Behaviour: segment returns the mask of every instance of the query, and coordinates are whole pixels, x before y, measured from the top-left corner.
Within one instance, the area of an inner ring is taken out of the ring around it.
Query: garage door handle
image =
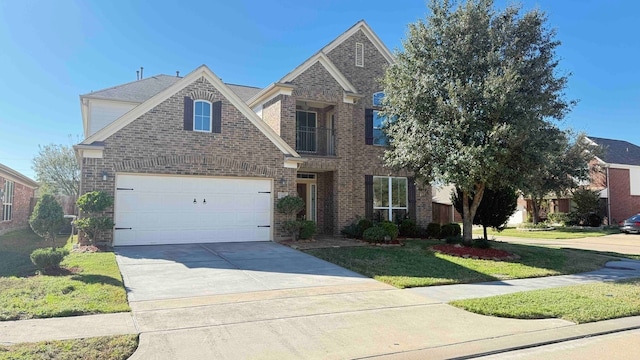
[[[268,191],[259,191],[258,193],[270,194],[272,192]]]
[[[131,191],[135,189],[131,188],[117,188],[117,190],[130,190]]]
[[[269,228],[271,226],[269,225],[259,225],[256,227],[265,227]]]
[[[130,227],[126,228],[128,227],[115,227],[115,230],[131,230],[132,228]]]

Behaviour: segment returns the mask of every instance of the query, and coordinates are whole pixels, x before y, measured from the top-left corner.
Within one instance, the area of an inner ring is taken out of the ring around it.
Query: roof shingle
[[[630,165],[635,165],[640,166],[640,147],[627,141],[602,138],[588,136],[588,138],[600,146],[604,148],[604,156],[603,160],[607,163]]]

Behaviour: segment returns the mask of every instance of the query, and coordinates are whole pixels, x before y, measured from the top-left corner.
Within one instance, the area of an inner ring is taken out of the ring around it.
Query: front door
[[[310,220],[316,222],[317,220],[317,184],[315,179],[303,179],[305,180],[299,178],[296,185],[298,196],[302,198],[305,203],[305,207],[297,214],[297,218],[300,219]]]

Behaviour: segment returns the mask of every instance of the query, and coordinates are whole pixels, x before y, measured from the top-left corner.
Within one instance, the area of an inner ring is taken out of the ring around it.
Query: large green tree
[[[599,170],[597,165],[590,166],[590,162],[601,153],[600,149],[586,140],[584,134],[579,134],[575,139],[571,140],[567,133],[554,129],[546,132],[545,136],[540,137],[538,141],[548,150],[536,155],[542,158],[523,175],[523,184],[520,188],[525,197],[531,198],[533,223],[538,223],[541,206],[545,198],[550,195],[563,196],[579,186],[583,181],[588,181],[593,174]]]
[[[563,91],[567,83],[567,76],[559,74],[555,50],[560,43],[555,38],[555,32],[546,27],[546,16],[540,10],[520,14],[520,8],[511,6],[502,11],[495,11],[492,0],[470,0],[455,8],[448,0],[432,0],[429,6],[431,13],[423,20],[410,24],[407,39],[403,41],[403,50],[396,53],[396,62],[387,69],[383,82],[385,92],[384,113],[390,121],[385,130],[390,139],[390,146],[384,157],[389,166],[411,169],[417,178],[427,182],[453,183],[463,192],[463,237],[466,243],[472,241],[472,221],[486,188],[521,187],[523,174],[540,160],[539,154],[546,151],[537,140],[549,129],[555,129],[550,120],[563,118],[574,103],[564,99]]]
[[[485,240],[488,240],[487,232],[487,228],[491,227],[499,231],[503,230],[506,223],[516,210],[517,206],[518,193],[513,188],[509,188],[494,190],[487,188],[477,209],[473,222],[474,224],[483,226],[483,235]],[[463,197],[461,189],[456,189],[452,194],[451,198],[454,208],[460,213],[462,210]],[[474,194],[472,193],[469,198],[473,198]]]
[[[32,168],[35,172],[37,181],[44,185],[47,190],[57,195],[67,195],[75,199],[77,198],[79,189],[80,169],[72,146],[53,144],[38,147],[39,151],[32,161]]]

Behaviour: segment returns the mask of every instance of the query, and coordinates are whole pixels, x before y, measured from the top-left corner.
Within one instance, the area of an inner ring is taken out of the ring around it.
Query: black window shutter
[[[411,220],[417,221],[416,210],[416,190],[415,179],[414,177],[410,177],[407,179],[408,183],[407,193],[408,195],[408,208],[409,216]]]
[[[184,130],[187,130],[192,131],[193,129],[193,108],[194,100],[189,97],[185,96],[184,99]]]
[[[365,143],[368,145],[373,145],[373,109],[365,109]]]
[[[373,219],[373,175],[365,175],[365,218],[369,219]]]
[[[215,133],[221,133],[221,123],[222,107],[222,103],[221,101],[217,101],[212,104],[212,132]]]

